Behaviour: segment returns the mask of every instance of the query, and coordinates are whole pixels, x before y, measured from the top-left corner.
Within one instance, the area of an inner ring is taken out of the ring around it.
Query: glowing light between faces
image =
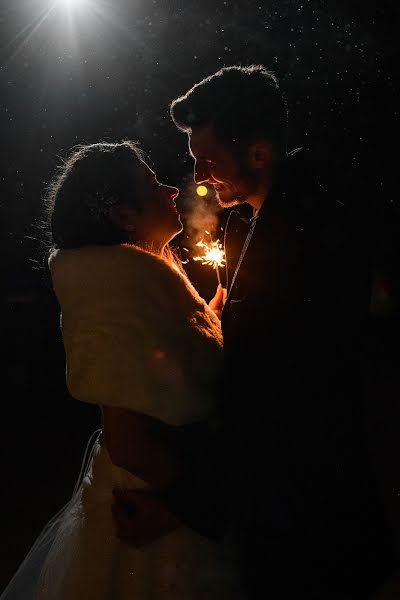
[[[203,185],[199,185],[196,189],[197,194],[202,197],[206,196],[208,192],[207,187]]]

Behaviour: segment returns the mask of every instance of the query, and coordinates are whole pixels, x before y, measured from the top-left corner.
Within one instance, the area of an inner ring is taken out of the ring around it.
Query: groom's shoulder
[[[273,188],[273,195],[278,211],[285,214],[289,219],[310,224],[316,220],[323,218],[331,210],[340,209],[341,205],[337,200],[332,198],[328,187],[321,182],[317,166],[310,151],[300,148],[296,148],[285,156],[278,165]]]
[[[298,149],[287,156],[281,172],[283,194],[279,195],[287,218],[298,233],[298,239],[303,241],[307,248],[320,255],[322,261],[324,257],[337,257],[354,251],[354,246],[365,246],[359,222],[361,218],[352,202],[352,198],[346,196],[343,191],[332,178],[324,179],[321,175],[321,171],[315,158],[315,153],[302,149]]]
[[[303,219],[308,217],[312,220],[329,220],[342,221],[349,224],[356,216],[351,199],[346,193],[345,186],[341,186],[339,176],[339,183],[330,175],[326,175],[328,170],[326,164],[322,165],[322,159],[316,155],[317,153],[308,149],[298,148],[288,153],[280,168],[281,187],[288,202]],[[330,158],[326,156],[326,161]]]

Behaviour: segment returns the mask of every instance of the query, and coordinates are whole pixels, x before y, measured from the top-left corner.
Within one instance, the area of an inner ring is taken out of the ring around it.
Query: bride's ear
[[[122,229],[126,231],[131,232],[135,229],[136,211],[132,208],[128,206],[124,205],[117,205],[110,208],[110,218],[113,223]]]

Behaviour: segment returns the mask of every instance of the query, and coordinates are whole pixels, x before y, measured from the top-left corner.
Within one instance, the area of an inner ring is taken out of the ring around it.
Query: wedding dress
[[[212,380],[213,369],[219,368],[220,342],[219,322],[184,275],[157,257],[136,248],[119,246],[110,248],[95,247],[57,252],[50,260],[53,282],[62,310],[62,329],[67,361],[67,383],[73,396],[83,401],[105,403],[141,411],[176,426],[207,418],[213,411],[212,395],[206,391]],[[91,449],[71,499],[45,527],[3,594],[0,600],[243,600],[244,596],[236,574],[233,548],[228,535],[224,542],[218,543],[204,537],[183,525],[170,533],[139,549],[130,547],[115,536],[111,510],[113,488],[130,489],[150,489],[148,483],[111,463],[101,430],[89,442]]]

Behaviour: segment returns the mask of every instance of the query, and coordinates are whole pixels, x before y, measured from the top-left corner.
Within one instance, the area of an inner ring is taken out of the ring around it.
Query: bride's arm
[[[183,523],[206,537],[219,540],[223,537],[230,517],[229,503],[226,493],[223,473],[218,459],[221,449],[218,442],[219,434],[210,429],[205,422],[179,427],[173,427],[155,419],[136,412],[103,406],[103,431],[112,462],[148,482],[151,486],[154,496],[139,490],[115,490],[113,513],[118,537],[137,547],[154,540]]]
[[[185,473],[199,466],[197,458],[207,444],[209,436],[208,425],[200,422],[180,427],[173,427],[151,417],[125,409],[102,406],[103,431],[107,448],[113,463],[139,477],[150,484],[151,491],[130,489],[126,490],[115,489],[112,510],[117,537],[135,547],[141,547],[167,534],[184,524],[188,525],[185,518],[181,519],[181,515],[170,509],[160,500],[159,494],[180,482]],[[202,524],[201,530],[206,529],[204,521],[214,521],[215,515],[213,510],[209,514],[206,506],[199,507],[195,501],[193,507],[185,507],[184,513],[194,511]],[[196,498],[199,494],[193,489],[190,494],[184,493],[185,501],[193,502],[192,493]],[[197,480],[202,479],[204,474],[200,470]]]

